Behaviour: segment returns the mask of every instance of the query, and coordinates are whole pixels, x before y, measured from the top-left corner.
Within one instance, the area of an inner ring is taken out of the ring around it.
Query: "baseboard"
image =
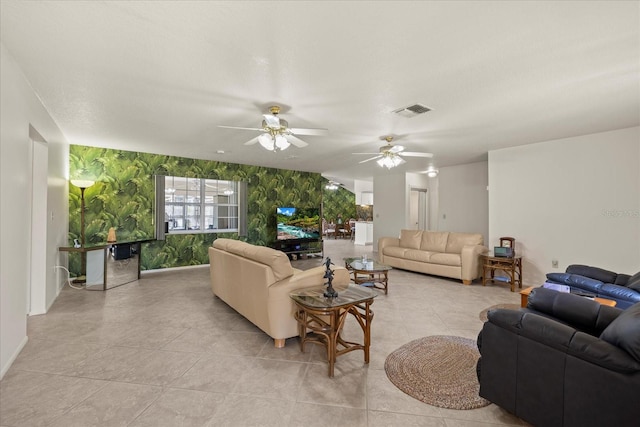
[[[158,269],[154,269],[141,271],[141,276],[154,274],[163,272],[172,271],[183,271],[186,269],[188,269],[209,268],[210,264],[202,264],[200,265],[195,265],[175,267],[164,268]]]
[[[28,341],[28,336],[25,335],[25,336],[20,344],[14,353],[9,360],[8,360],[6,365],[1,368],[0,372],[0,379],[1,381],[4,377],[4,376],[8,371],[22,350],[26,345]]]

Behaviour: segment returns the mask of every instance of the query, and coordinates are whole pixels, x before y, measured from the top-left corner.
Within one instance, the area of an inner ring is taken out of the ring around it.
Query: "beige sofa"
[[[211,282],[213,293],[274,339],[276,347],[283,347],[287,338],[298,336],[297,323],[293,316],[294,304],[289,295],[292,290],[325,284],[324,274],[325,270],[324,266],[317,267],[304,271],[294,269],[285,253],[267,247],[257,246],[236,240],[220,238],[215,240],[209,250]],[[343,267],[335,266],[333,285],[345,285],[349,283],[349,272]]]
[[[439,232],[424,230],[401,230],[400,238],[388,237],[383,237],[378,240],[378,257],[381,263],[402,269],[459,279],[465,284],[469,284],[475,279],[481,276],[481,269],[480,254],[488,252],[488,248],[483,245],[483,234],[444,232]]]

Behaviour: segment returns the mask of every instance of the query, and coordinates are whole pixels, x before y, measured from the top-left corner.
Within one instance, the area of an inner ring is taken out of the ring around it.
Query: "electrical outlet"
[[[558,268],[558,260],[554,260],[556,259],[552,260],[552,268]]]

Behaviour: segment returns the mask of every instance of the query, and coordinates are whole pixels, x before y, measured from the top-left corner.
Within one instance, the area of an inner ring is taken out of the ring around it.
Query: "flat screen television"
[[[321,231],[320,208],[279,207],[277,207],[276,218],[277,216],[277,240],[314,239],[319,239],[321,235]]]

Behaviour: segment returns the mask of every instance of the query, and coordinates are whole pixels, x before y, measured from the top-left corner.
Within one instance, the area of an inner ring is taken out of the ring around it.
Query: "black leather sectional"
[[[498,309],[489,311],[488,319],[478,337],[478,345],[481,355],[478,365],[478,375],[480,383],[480,395],[535,426],[553,427],[626,426],[640,426],[640,311],[640,302],[624,310],[598,304],[594,301],[568,293],[563,293],[543,288],[535,288],[530,294],[527,307],[519,310]]]

